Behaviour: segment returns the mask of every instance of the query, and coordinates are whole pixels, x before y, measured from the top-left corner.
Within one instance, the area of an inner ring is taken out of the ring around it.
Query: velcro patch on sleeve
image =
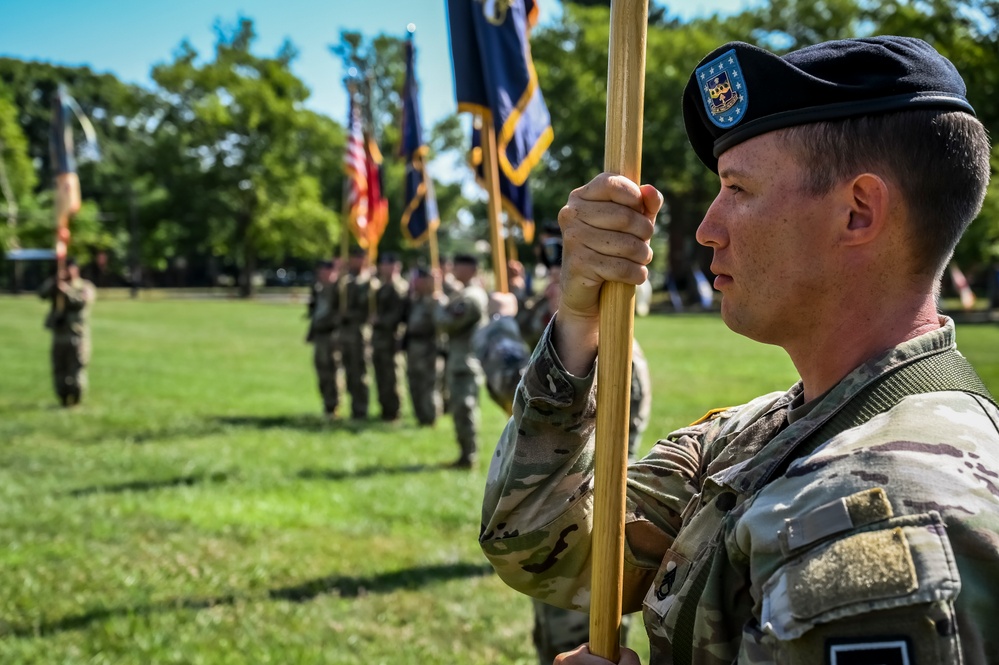
[[[828,640],[826,647],[826,654],[825,665],[914,665],[910,656],[911,650],[908,640],[904,638],[877,637],[863,640]]]
[[[917,577],[907,540],[901,528],[857,534],[834,543],[820,555],[805,561],[789,578],[789,594],[793,613],[799,617],[813,617],[831,607],[892,596],[900,596],[911,592],[917,588]]]

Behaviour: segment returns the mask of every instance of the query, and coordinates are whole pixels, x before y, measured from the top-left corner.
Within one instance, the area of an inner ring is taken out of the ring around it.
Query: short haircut
[[[816,196],[826,193],[835,185],[864,172],[883,175],[902,191],[911,227],[913,269],[916,274],[931,274],[940,278],[963,232],[980,211],[990,177],[990,147],[987,133],[976,117],[964,112],[929,109],[898,112],[814,123],[776,130],[806,168],[802,185],[808,193]]]
[[[453,263],[460,264],[469,265],[473,267],[478,267],[478,259],[474,255],[468,254],[460,253],[455,255],[453,259]]]

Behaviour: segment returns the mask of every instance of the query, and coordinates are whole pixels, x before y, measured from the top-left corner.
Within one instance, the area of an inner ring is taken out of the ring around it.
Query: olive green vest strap
[[[755,491],[760,491],[772,478],[782,475],[794,460],[812,453],[821,445],[843,432],[863,424],[878,414],[888,411],[909,396],[934,392],[959,391],[979,396],[996,405],[996,401],[968,361],[956,351],[950,350],[922,358],[883,375],[861,390],[838,412],[811,434],[798,442],[764,478]],[[674,665],[691,665],[693,661],[693,641],[697,608],[713,565],[702,565],[679,609],[672,642]]]
[[[794,460],[810,454],[820,446],[841,433],[865,423],[877,415],[888,411],[909,396],[936,392],[959,391],[979,396],[995,405],[996,401],[968,361],[955,350],[947,350],[912,362],[882,376],[862,389],[838,412],[808,436],[799,441],[765,477],[763,482],[757,487],[758,491],[773,478],[782,475]]]

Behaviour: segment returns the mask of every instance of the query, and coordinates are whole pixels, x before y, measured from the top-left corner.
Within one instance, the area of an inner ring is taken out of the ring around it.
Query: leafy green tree
[[[70,67],[0,58],[0,83],[5,85],[18,111],[17,119],[27,141],[27,154],[35,170],[32,195],[38,197],[22,206],[21,215],[24,219],[22,243],[51,245],[52,218],[50,192],[53,180],[49,151],[49,131],[51,120],[51,98],[58,85],[65,84],[95,127],[101,158],[96,160],[84,153],[78,161],[82,193],[86,204],[70,225],[73,235],[70,251],[85,262],[93,253],[105,251],[113,255],[123,255],[129,233],[126,200],[122,192],[148,166],[141,161],[150,140],[148,128],[162,108],[160,101],[151,93],[137,86],[124,84],[110,74],[96,74],[86,67]],[[79,149],[82,142],[82,133],[75,121],[72,125]],[[43,239],[40,231],[46,227],[49,233]]]
[[[17,109],[6,86],[0,80],[0,199],[3,203],[3,207],[0,211],[0,252],[18,245],[17,228],[18,215],[20,207],[26,204],[32,195],[37,178],[28,153],[28,142],[18,122]]]
[[[289,69],[297,51],[287,41],[273,58],[257,56],[251,50],[255,37],[252,20],[241,17],[235,27],[216,26],[217,39],[213,61],[200,63],[197,52],[187,42],[180,46],[173,62],[155,67],[152,75],[171,105],[159,128],[161,152],[172,151],[179,156],[161,177],[172,197],[171,207],[190,237],[214,255],[228,258],[239,267],[241,294],[252,294],[252,277],[261,258],[279,260],[286,256],[315,257],[327,255],[338,232],[338,218],[329,189],[323,190],[322,179],[329,178],[332,164],[342,162],[344,138],[341,128],[333,122],[301,108],[310,91]]]

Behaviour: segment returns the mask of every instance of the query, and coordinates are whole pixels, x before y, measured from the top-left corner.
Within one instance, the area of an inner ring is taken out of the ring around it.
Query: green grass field
[[[70,413],[56,408],[50,385],[43,303],[33,298],[0,298],[0,663],[365,663],[533,663],[530,603],[493,576],[476,543],[485,465],[470,473],[441,468],[458,454],[451,423],[445,417],[434,430],[418,428],[408,410],[401,423],[322,424],[301,305],[213,300],[101,301],[95,308],[90,392],[83,407]],[[637,320],[637,333],[653,368],[655,412],[643,446],[712,407],[738,403],[765,391],[785,389],[796,376],[781,350],[752,343],[727,332],[716,316],[659,317]],[[958,328],[962,348],[995,392],[999,389],[999,328],[983,325]],[[483,403],[482,456],[486,461],[505,420],[496,406]],[[641,629],[632,631],[631,645],[646,652]]]

